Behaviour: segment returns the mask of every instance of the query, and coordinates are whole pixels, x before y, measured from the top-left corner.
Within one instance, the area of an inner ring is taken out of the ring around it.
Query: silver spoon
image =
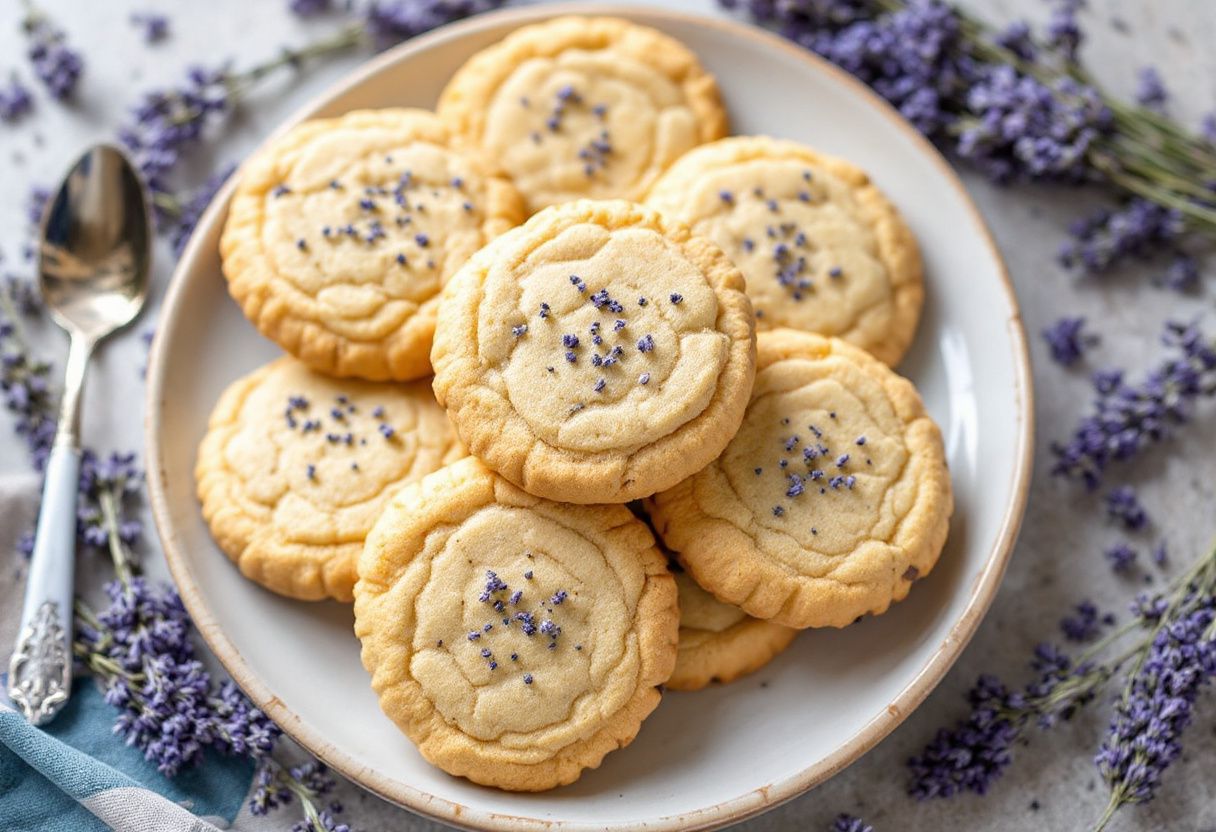
[[[151,257],[151,225],[143,188],[137,172],[118,149],[105,144],[93,146],[74,164],[44,212],[39,257],[40,291],[52,317],[71,337],[57,431],[46,465],[42,497],[18,637],[9,666],[8,696],[32,724],[42,724],[54,717],[67,700],[71,689],[76,506],[81,454],[79,436],[81,394],[89,359],[97,342],[134,320],[146,300]]]

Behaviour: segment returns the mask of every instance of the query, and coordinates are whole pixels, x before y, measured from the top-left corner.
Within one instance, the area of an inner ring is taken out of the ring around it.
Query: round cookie
[[[371,532],[360,560],[355,609],[355,630],[382,709],[418,747],[424,758],[446,771],[484,785],[519,791],[539,791],[575,781],[584,769],[597,767],[606,753],[628,744],[661,697],[658,688],[669,676],[675,661],[678,618],[676,587],[648,528],[623,506],[576,506],[539,499],[523,492],[470,458],[448,467],[399,492]]]
[[[197,456],[196,481],[203,514],[219,547],[237,564],[242,574],[276,593],[303,600],[352,600],[356,562],[365,538],[389,499],[403,486],[466,454],[425,381],[396,385],[333,379],[317,374],[293,358],[283,357],[234,382],[219,398]]]
[[[432,357],[436,372],[434,391],[470,452],[510,481],[536,495],[572,503],[622,503],[671,486],[716,458],[741,422],[754,372],[753,318],[740,273],[713,244],[648,208],[622,201],[580,201],[546,209],[483,249],[454,277],[444,291]]]
[[[914,387],[867,353],[838,339],[790,330],[776,330],[759,334],[756,382],[742,427],[721,456],[709,466],[669,490],[655,495],[647,505],[655,528],[698,583],[724,602],[738,605],[750,615],[792,627],[845,626],[863,614],[879,614],[906,595],[913,581],[930,573],[946,539],[953,501],[940,430],[927,414]]]
[[[703,688],[712,682],[727,683],[761,668],[792,643],[797,630],[751,617],[735,606],[722,603],[700,587],[688,574],[678,570],[674,576],[677,584],[680,610],[679,642],[675,667],[666,685],[669,689],[690,691]]]
[[[429,355],[438,295],[446,279],[488,240],[522,220],[522,201],[507,181],[491,175],[475,157],[453,150],[450,134],[436,115],[420,110],[353,111],[339,118],[307,121],[274,140],[241,169],[221,241],[222,264],[232,296],[262,333],[321,373],[378,380],[408,380],[430,375]]]
[[[651,190],[646,203],[690,225],[696,233],[713,239],[743,271],[760,331],[788,327],[841,338],[867,350],[890,366],[899,362],[915,335],[923,300],[922,264],[917,243],[897,210],[859,169],[842,159],[826,156],[795,142],[756,136],[730,138],[694,149],[676,162]]]
[[[564,17],[521,28],[471,58],[451,79],[439,99],[438,112],[466,142],[494,159],[525,197],[531,211],[580,198],[623,198],[639,200],[665,168],[692,146],[727,135],[727,120],[714,78],[703,70],[694,54],[677,41],[657,31],[621,19],[600,17]]]

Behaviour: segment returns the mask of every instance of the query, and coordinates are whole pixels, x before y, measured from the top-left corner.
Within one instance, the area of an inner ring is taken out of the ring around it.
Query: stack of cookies
[[[687,48],[662,33],[618,19],[567,17],[523,28],[471,58],[449,82],[434,113],[409,109],[365,111],[304,123],[269,144],[241,170],[220,248],[230,291],[250,320],[289,354],[233,383],[217,404],[197,459],[198,493],[215,539],[248,579],[295,599],[354,601],[355,631],[381,707],[433,765],[481,784],[533,792],[569,783],[634,737],[665,687],[690,690],[755,671],[784,649],[802,627],[840,627],[885,609],[932,569],[945,541],[953,502],[941,435],[912,384],[892,371],[913,338],[924,293],[917,245],[896,210],[856,167],[788,140],[727,136],[727,119],[714,80]]]

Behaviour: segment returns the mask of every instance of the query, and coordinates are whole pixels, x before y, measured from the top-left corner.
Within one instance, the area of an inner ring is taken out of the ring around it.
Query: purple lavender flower
[[[812,25],[784,28],[782,32],[858,77],[890,102],[919,130],[929,136],[941,135],[956,119],[950,107],[976,79],[977,65],[962,44],[960,24],[957,12],[938,0],[912,0],[903,9],[871,19],[862,19],[860,9],[852,22],[837,31]]]
[[[994,39],[998,45],[1008,50],[1024,61],[1032,62],[1036,58],[1038,50],[1035,44],[1029,25],[1023,21],[1014,21],[997,33]]]
[[[253,781],[255,786],[249,801],[250,811],[256,816],[263,816],[274,810],[291,802],[293,795],[289,787],[279,775],[280,767],[274,760],[267,758],[261,762],[255,772]]]
[[[1049,86],[1006,65],[998,65],[988,71],[971,86],[965,97],[967,111],[956,148],[960,156],[974,162],[994,181],[1005,183],[1016,179],[1080,181],[1088,176],[1087,153],[1094,141],[1111,130],[1112,116],[1095,91],[1068,78],[1062,78]]]
[[[1120,542],[1105,550],[1104,555],[1114,572],[1125,575],[1133,571],[1139,554],[1125,542]]]
[[[1159,73],[1154,67],[1147,66],[1140,69],[1137,78],[1137,85],[1135,96],[1137,103],[1149,109],[1159,112],[1164,111],[1169,96]]]
[[[1104,499],[1107,517],[1118,522],[1128,531],[1137,531],[1145,527],[1148,523],[1148,515],[1139,501],[1135,489],[1127,484],[1115,488],[1108,492]]]
[[[1099,487],[1104,470],[1112,461],[1128,459],[1147,447],[1166,438],[1173,427],[1187,421],[1198,398],[1216,395],[1216,346],[1193,325],[1167,323],[1162,341],[1177,352],[1162,363],[1138,386],[1127,385],[1120,373],[1095,374],[1095,386],[1098,394],[1092,412],[1081,419],[1068,442],[1051,445],[1056,462],[1052,473],[1082,480],[1091,489]]]
[[[1063,317],[1042,331],[1042,335],[1048,344],[1052,358],[1058,363],[1064,366],[1071,366],[1081,359],[1085,350],[1097,342],[1097,336],[1083,332],[1085,317]]]
[[[38,289],[31,278],[11,273],[5,273],[0,290],[18,316],[27,317],[33,317],[42,313],[43,309],[41,297]],[[8,308],[0,307],[3,311],[7,312]],[[4,316],[0,314],[0,322]],[[1,342],[4,336],[0,336]]]
[[[1085,7],[1085,0],[1057,0],[1046,27],[1046,43],[1068,61],[1072,62],[1076,60],[1078,51],[1083,40],[1083,33],[1076,18],[1079,11]]]
[[[1183,733],[1191,721],[1198,692],[1210,684],[1216,673],[1216,641],[1212,636],[1214,612],[1212,596],[1192,593],[1183,600],[1181,612],[1159,626],[1146,655],[1132,677],[1124,695],[1117,705],[1107,736],[1095,758],[1095,763],[1112,790],[1107,817],[1122,805],[1147,802],[1154,797],[1163,773],[1181,754]]]
[[[1202,139],[1210,144],[1216,145],[1216,112],[1211,112],[1204,115],[1201,120],[1199,132]]]
[[[105,588],[111,604],[98,614],[85,610],[78,619],[77,645],[90,667],[103,681],[106,702],[119,709],[114,732],[136,747],[168,777],[199,760],[205,748],[212,747],[225,752],[260,758],[269,754],[281,732],[229,682],[215,690],[208,670],[196,658],[190,635],[190,620],[178,595],[171,587],[155,588],[137,576],[127,583],[112,581]]]
[[[1010,750],[1021,731],[1021,726],[1004,712],[1013,696],[1001,681],[989,674],[980,678],[967,697],[972,710],[969,716],[951,729],[940,729],[931,743],[917,756],[907,761],[913,777],[910,794],[920,800],[938,797],[950,797],[965,790],[984,795],[992,783],[1002,775],[1012,760]]]
[[[1184,230],[1182,214],[1174,209],[1164,207],[1140,198],[1133,198],[1117,211],[1102,209],[1071,224],[1069,230],[1072,239],[1061,247],[1057,258],[1063,266],[1094,274],[1104,272],[1127,256],[1146,258],[1169,248]]]
[[[4,406],[14,417],[14,430],[25,442],[35,469],[41,470],[47,459],[56,429],[56,404],[48,380],[51,365],[33,357],[21,338],[17,322],[5,318],[4,309],[0,306],[0,392],[3,396]]]
[[[1159,567],[1164,567],[1168,560],[1168,549],[1165,541],[1159,541],[1154,547],[1150,556],[1154,564]]]
[[[754,20],[774,23],[782,34],[794,40],[807,31],[818,29],[838,28],[871,15],[867,3],[856,0],[815,0],[794,3],[781,0],[721,0],[721,5],[728,9],[744,8]]]
[[[329,12],[332,8],[332,0],[288,0],[288,8],[291,13],[302,18],[307,18],[317,16]]]
[[[835,818],[831,828],[830,832],[874,832],[874,828],[857,817],[842,813]]]
[[[26,15],[22,22],[22,29],[28,41],[27,55],[32,64],[35,74],[55,99],[63,101],[72,97],[83,69],[82,57],[68,45],[65,33],[50,18],[30,4]]]
[[[205,129],[212,120],[230,109],[232,73],[227,66],[212,69],[194,67],[188,71],[185,82],[174,88],[146,93],[141,102],[132,112],[132,120],[118,131],[120,140],[134,154],[135,161],[153,193],[170,193],[168,178],[180,162],[184,152],[201,141]]]
[[[491,10],[501,5],[503,0],[399,0],[371,0],[365,11],[365,29],[378,49],[384,49],[408,38],[458,19]]]
[[[130,19],[131,23],[142,30],[143,39],[145,43],[152,44],[160,42],[167,38],[169,34],[169,18],[163,14],[156,12],[149,11],[131,13]]]
[[[51,193],[49,189],[39,185],[34,185],[29,190],[26,200],[26,214],[29,225],[35,228],[41,224],[45,208],[51,197]]]
[[[315,759],[287,769],[274,759],[262,758],[254,775],[255,788],[250,799],[250,810],[254,815],[262,816],[299,798],[304,805],[305,818],[290,828],[302,832],[350,832],[348,825],[338,823],[334,816],[343,812],[341,804],[332,801],[325,809],[317,809],[319,799],[330,792],[337,783],[325,765]]]
[[[187,193],[184,197],[174,196],[162,201],[162,205],[177,204],[177,213],[170,217],[162,206],[162,212],[169,223],[171,244],[175,255],[180,256],[200,219],[218,191],[235,169],[235,165],[227,165],[207,178],[201,186]]]
[[[1091,601],[1083,601],[1074,608],[1074,613],[1061,619],[1060,628],[1066,639],[1073,642],[1080,643],[1092,641],[1100,635],[1103,627],[1114,623],[1114,618],[1112,614],[1100,615],[1098,608]]]
[[[11,74],[7,87],[0,88],[0,121],[7,123],[14,123],[22,119],[32,111],[33,100],[28,88],[21,83],[16,74]]]
[[[998,679],[990,675],[981,676],[967,696],[972,712],[950,729],[941,729],[920,754],[907,761],[913,778],[908,793],[919,799],[951,796],[966,791],[982,794],[1002,775],[1011,762],[1012,747],[1032,719],[1044,730],[1071,717],[1078,708],[1088,703],[1111,676],[1113,669],[1088,662],[1074,664],[1068,656],[1050,644],[1039,644],[1035,649],[1031,666],[1038,676],[1020,692],[1011,691]]]
[[[124,518],[123,513],[127,500],[140,492],[144,476],[136,465],[134,453],[112,453],[107,457],[99,457],[91,449],[85,449],[82,454],[77,505],[77,537],[87,546],[103,548],[109,544],[110,527],[103,501],[109,500],[118,537],[126,546],[133,546],[143,534],[142,522],[134,518]]]
[[[1161,279],[1161,283],[1168,288],[1181,293],[1192,292],[1198,288],[1200,275],[1198,263],[1194,257],[1184,253],[1174,255]]]

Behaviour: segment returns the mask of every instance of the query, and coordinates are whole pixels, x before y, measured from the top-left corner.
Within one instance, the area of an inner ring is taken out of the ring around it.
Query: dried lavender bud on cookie
[[[434,389],[469,450],[491,468],[534,495],[575,503],[623,503],[671,486],[713,460],[732,438],[742,418],[754,374],[753,318],[740,273],[714,244],[650,209],[626,201],[583,201],[545,209],[474,256],[444,290],[432,359],[436,370]]]
[[[519,195],[505,180],[492,175],[476,156],[453,149],[451,135],[436,116],[423,110],[387,109],[352,112],[338,118],[307,121],[274,139],[241,169],[221,241],[222,266],[232,295],[261,333],[321,373],[378,380],[411,380],[431,374],[429,360],[438,295],[444,283],[482,244],[523,219]]]
[[[658,688],[669,676],[675,661],[678,618],[676,586],[648,528],[623,506],[574,506],[529,496],[470,457],[446,468],[397,494],[369,536],[359,565],[354,628],[362,643],[362,657],[383,710],[434,765],[480,784],[518,791],[539,791],[575,781],[586,768],[596,768],[606,754],[629,743],[661,698]]]
[[[564,17],[518,29],[498,43],[478,53],[455,74],[441,95],[438,112],[466,144],[493,159],[524,195],[531,211],[580,198],[640,198],[663,170],[692,146],[727,135],[727,120],[715,82],[690,50],[663,33],[619,19],[599,17]]]
[[[840,340],[791,330],[777,330],[759,334],[756,384],[742,425],[719,459],[676,486],[653,496],[647,506],[653,525],[695,580],[720,600],[740,606],[747,614],[791,627],[846,626],[862,614],[879,614],[906,595],[915,580],[930,573],[944,545],[954,503],[940,430],[927,414],[914,386],[867,353]]]
[[[792,328],[843,338],[893,366],[901,359],[915,335],[923,300],[922,264],[917,243],[900,214],[863,172],[852,164],[797,143],[760,136],[732,137],[696,148],[678,160],[652,188],[646,203],[684,222],[719,245],[744,273],[760,330]]]
[[[328,378],[312,371],[291,357],[283,357],[234,382],[219,398],[197,456],[196,478],[203,514],[218,545],[233,559],[245,576],[282,595],[309,601],[329,597],[350,602],[355,578],[355,563],[366,535],[393,494],[403,486],[466,454],[425,381],[393,385]]]

